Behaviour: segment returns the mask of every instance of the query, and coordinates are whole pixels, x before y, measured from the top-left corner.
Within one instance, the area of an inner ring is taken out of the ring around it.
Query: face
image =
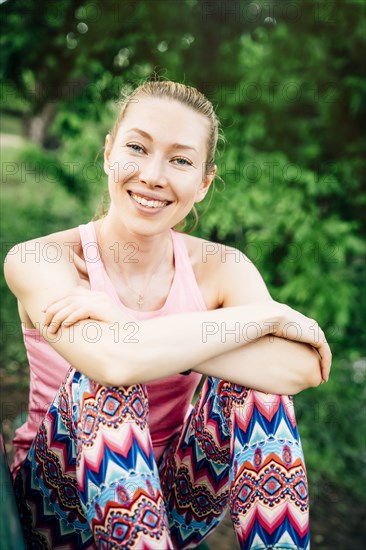
[[[108,135],[106,140],[105,159],[105,171],[108,176],[108,181],[111,203],[108,215],[113,217],[121,223],[128,226],[129,231],[142,234],[158,233],[174,226],[186,217],[196,201],[200,202],[205,196],[215,174],[205,175],[205,166],[209,124],[205,117],[177,101],[160,98],[141,97],[129,105],[113,144]]]

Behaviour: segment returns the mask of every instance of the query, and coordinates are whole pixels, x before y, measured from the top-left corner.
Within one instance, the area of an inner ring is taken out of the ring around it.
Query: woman
[[[39,390],[44,402],[51,399],[63,377],[67,375],[44,419],[36,417],[35,386],[31,379],[30,421],[16,436],[15,485],[28,543],[45,548],[183,548],[195,547],[221,520],[228,505],[241,548],[307,548],[309,543],[307,486],[305,468],[291,400],[278,394],[291,394],[316,385],[329,377],[331,357],[328,344],[315,322],[284,305],[274,302],[254,265],[238,252],[173,230],[205,196],[216,174],[215,155],[219,125],[211,103],[194,88],[167,81],[143,83],[123,102],[117,122],[105,142],[105,166],[111,203],[107,214],[95,222],[18,245],[8,255],[5,268],[8,285],[18,299],[31,371],[44,377]],[[202,374],[208,376],[193,410],[189,405]],[[57,261],[47,261],[52,246]],[[38,249],[39,255],[25,252]]]

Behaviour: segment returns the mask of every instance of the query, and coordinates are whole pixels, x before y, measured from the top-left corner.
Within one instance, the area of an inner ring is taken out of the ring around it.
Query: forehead
[[[134,127],[147,132],[154,140],[163,142],[168,144],[177,142],[192,146],[199,151],[205,150],[208,138],[209,122],[205,116],[178,101],[166,98],[138,97],[128,105],[125,115],[121,122],[118,133],[124,134]]]

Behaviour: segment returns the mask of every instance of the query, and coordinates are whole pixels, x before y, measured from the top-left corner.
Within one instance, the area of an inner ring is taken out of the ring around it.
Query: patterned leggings
[[[239,544],[241,549],[309,549],[308,511],[308,493],[305,467],[291,398],[263,393],[210,377],[206,379],[193,411],[184,424],[180,434],[167,449],[157,465],[154,458],[148,423],[148,401],[145,385],[117,388],[105,388],[71,369],[41,425],[28,455],[16,477],[15,489],[28,548],[110,549],[115,548],[142,550],[195,548],[221,521],[228,506]]]

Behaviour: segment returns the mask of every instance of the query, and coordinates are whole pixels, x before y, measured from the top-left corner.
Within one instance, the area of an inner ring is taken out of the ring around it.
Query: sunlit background
[[[365,300],[364,286],[365,172],[365,1],[212,0],[92,0],[8,0],[1,3],[3,30],[1,41],[1,132],[2,154],[1,239],[2,258],[15,243],[87,222],[94,216],[106,186],[101,153],[105,135],[114,122],[119,95],[152,75],[196,86],[214,103],[226,140],[220,144],[217,162],[222,180],[213,194],[200,209],[200,222],[195,234],[241,248],[259,268],[274,298],[316,318],[327,334],[334,354],[333,372],[329,383],[294,398],[308,471],[312,505],[312,549],[364,549],[365,487]],[[17,316],[16,301],[1,279],[2,337],[1,341],[2,427],[9,455],[13,430],[26,419],[29,374]],[[230,520],[207,541],[211,549],[236,548]]]

